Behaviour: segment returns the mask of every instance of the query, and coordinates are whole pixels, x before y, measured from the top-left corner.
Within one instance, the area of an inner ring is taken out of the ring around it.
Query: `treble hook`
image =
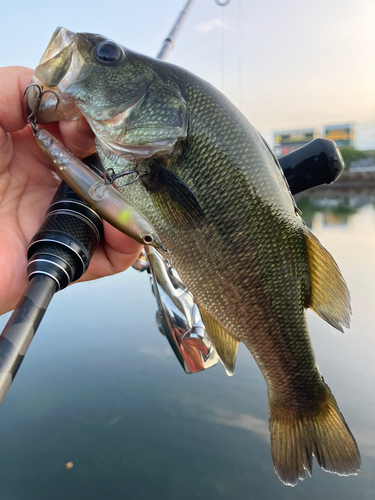
[[[56,97],[57,103],[56,102],[55,112],[57,109],[60,101],[57,93],[51,90],[47,90],[43,91],[43,87],[35,83],[31,83],[24,89],[23,98],[26,95],[30,87],[36,87],[39,93],[34,107],[31,112],[27,119],[30,126],[32,130],[34,137],[39,130],[36,124],[37,114],[41,104],[44,94],[51,93]]]
[[[123,185],[130,185],[136,182],[139,178],[148,174],[148,172],[144,170],[139,170],[137,166],[135,168],[116,174],[112,168],[107,169],[105,173],[105,183],[108,184],[113,184],[115,180],[122,177],[133,174],[136,174],[135,178]]]
[[[134,157],[135,167],[131,169],[119,173],[115,173],[114,168],[108,168],[105,172],[105,184],[113,184],[118,178],[125,177],[132,174],[135,174],[135,178],[122,185],[125,186],[130,185],[134,183],[141,177],[149,174],[146,170],[139,169],[138,165],[138,161],[135,155],[131,154]],[[120,155],[121,157],[126,155]]]

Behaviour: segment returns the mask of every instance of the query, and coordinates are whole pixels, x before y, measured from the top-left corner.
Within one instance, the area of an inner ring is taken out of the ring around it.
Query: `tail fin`
[[[315,411],[301,412],[297,414],[295,410],[279,409],[270,405],[270,416],[271,450],[275,471],[281,481],[285,484],[294,486],[305,477],[305,470],[311,477],[312,465],[312,457],[314,456],[320,466],[326,471],[340,475],[356,475],[360,469],[361,461],[359,451],[354,438],[349,429],[330,390],[327,385],[327,397],[324,403]]]

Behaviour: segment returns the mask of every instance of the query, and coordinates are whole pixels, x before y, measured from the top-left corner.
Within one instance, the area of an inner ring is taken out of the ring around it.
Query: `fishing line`
[[[225,65],[224,61],[225,57],[225,46],[226,42],[225,37],[225,9],[222,9],[221,16],[221,57],[220,55],[221,63],[221,86],[220,90],[224,93],[225,73]],[[215,1],[219,6],[223,7],[229,4],[230,0],[215,0]]]
[[[225,56],[225,9],[222,9],[221,14],[221,52],[220,56],[221,62],[221,82],[220,89],[224,94],[225,72],[225,60],[224,62]],[[223,3],[221,3],[217,0],[215,1],[219,4],[217,5],[223,6],[227,4],[229,2]]]
[[[238,82],[239,104],[239,109],[242,110],[243,106],[243,87],[242,82],[243,84],[242,65],[242,9],[242,0],[238,0]]]

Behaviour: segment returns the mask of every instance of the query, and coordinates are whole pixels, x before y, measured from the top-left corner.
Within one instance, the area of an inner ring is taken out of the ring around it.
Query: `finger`
[[[0,126],[7,132],[12,132],[20,130],[26,126],[27,122],[26,111],[24,102],[22,98],[25,88],[30,82],[33,72],[30,68],[15,66],[10,67],[0,68]]]
[[[0,174],[7,169],[13,154],[13,144],[9,133],[7,133],[0,127]]]
[[[60,121],[59,127],[62,139],[69,150],[76,156],[80,158],[84,158],[94,153],[95,151],[95,146],[94,141],[95,137],[88,123],[82,116],[79,119],[71,121]]]
[[[105,238],[104,247],[107,256],[113,267],[123,270],[133,264],[139,255],[142,249],[142,245],[141,245],[133,239],[119,231],[105,221],[103,222]]]
[[[102,244],[95,252],[93,256],[88,270],[79,281],[87,281],[122,272],[133,264],[139,255],[142,249],[141,245],[131,238],[125,235],[103,220],[105,238]]]

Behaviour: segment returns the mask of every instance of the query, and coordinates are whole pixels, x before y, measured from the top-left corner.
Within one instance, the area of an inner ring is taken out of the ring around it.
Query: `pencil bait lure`
[[[153,246],[167,252],[166,248],[160,240],[151,224],[130,203],[126,201],[116,188],[87,167],[83,162],[78,159],[47,131],[38,129],[33,132],[37,143],[40,148],[59,174],[85,202],[89,204],[100,216],[123,233],[131,237],[141,244]]]

